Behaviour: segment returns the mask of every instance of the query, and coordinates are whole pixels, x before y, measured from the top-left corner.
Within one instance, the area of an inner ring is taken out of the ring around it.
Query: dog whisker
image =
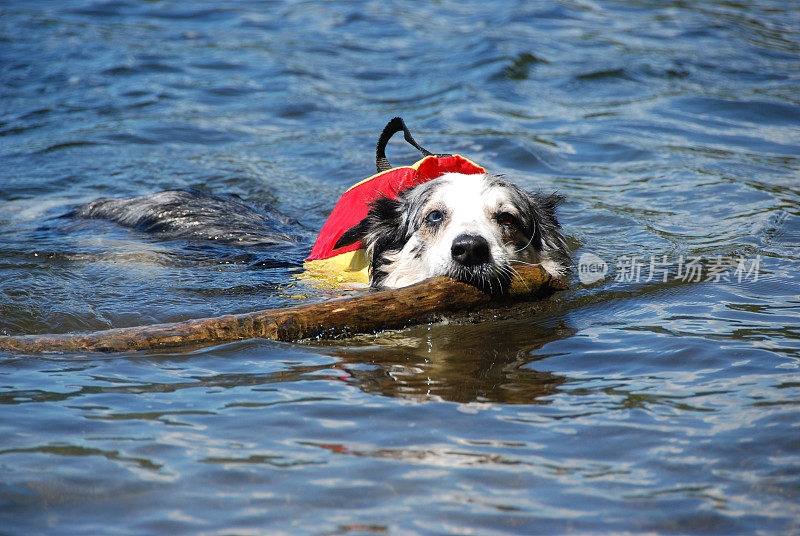
[[[534,239],[535,235],[533,234],[532,233],[531,237],[527,243],[522,248],[514,250],[514,253],[519,253],[526,250],[532,243]]]
[[[507,268],[510,273],[509,275],[512,275],[519,276],[519,272],[510,265],[508,265]],[[526,289],[526,291],[530,292],[531,290],[529,286],[525,282],[524,278],[519,277],[518,280],[522,282]]]

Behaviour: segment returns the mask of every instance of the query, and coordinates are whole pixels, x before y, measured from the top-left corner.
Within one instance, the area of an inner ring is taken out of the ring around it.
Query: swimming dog
[[[379,174],[359,183],[373,196],[355,211],[365,216],[328,238],[328,256],[334,256],[340,249],[364,249],[369,284],[373,287],[396,288],[412,284],[437,275],[446,275],[492,292],[501,292],[512,277],[515,264],[539,264],[554,277],[562,277],[570,264],[569,251],[554,211],[564,198],[558,194],[527,193],[505,178],[487,173],[480,167],[457,155],[433,155],[416,144],[401,119],[395,118],[385,128],[378,143],[376,158]],[[80,208],[74,213],[80,217],[105,219],[171,238],[220,240],[241,244],[276,244],[297,239],[285,229],[291,220],[271,210],[258,211],[235,196],[210,194],[195,188],[120,199],[99,199]],[[391,168],[383,152],[389,138],[402,129],[406,139],[427,157],[409,168]],[[417,176],[409,183],[392,182],[391,172],[399,170],[417,173],[432,166],[438,171],[421,178]],[[354,214],[349,204],[344,211],[350,219]],[[469,172],[451,172],[451,165]],[[321,231],[314,252],[324,236]]]

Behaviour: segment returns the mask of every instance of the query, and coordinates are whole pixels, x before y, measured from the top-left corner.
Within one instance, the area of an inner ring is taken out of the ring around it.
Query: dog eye
[[[444,215],[441,211],[437,210],[433,210],[425,217],[425,221],[429,224],[433,225],[441,222],[444,217]]]
[[[511,227],[516,225],[517,221],[516,217],[512,214],[507,212],[503,212],[498,214],[497,214],[495,218],[498,224],[504,227]]]

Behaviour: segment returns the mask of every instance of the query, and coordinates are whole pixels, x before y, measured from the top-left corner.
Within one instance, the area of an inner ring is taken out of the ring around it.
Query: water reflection
[[[438,399],[461,403],[476,402],[493,402],[509,404],[543,403],[542,397],[555,393],[566,378],[546,372],[539,372],[527,366],[532,362],[531,352],[550,342],[566,338],[574,334],[575,330],[560,323],[554,327],[532,323],[528,320],[495,320],[465,324],[440,323],[397,332],[386,333],[349,342],[347,346],[326,349],[326,353],[343,359],[342,366],[362,390],[387,396],[421,400]]]

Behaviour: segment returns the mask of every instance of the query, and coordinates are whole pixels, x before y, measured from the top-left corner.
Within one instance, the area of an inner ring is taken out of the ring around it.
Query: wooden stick
[[[284,341],[294,341],[316,337],[329,338],[337,335],[373,332],[427,322],[438,314],[459,311],[495,301],[520,301],[547,297],[555,291],[568,288],[563,282],[553,278],[539,266],[515,266],[518,273],[503,296],[491,296],[473,286],[441,276],[401,289],[369,292],[359,296],[291,307],[164,324],[113,329],[89,333],[75,333],[46,335],[0,336],[0,350],[30,353],[57,352],[113,352],[165,348],[199,344],[215,344],[253,338],[263,338]]]

